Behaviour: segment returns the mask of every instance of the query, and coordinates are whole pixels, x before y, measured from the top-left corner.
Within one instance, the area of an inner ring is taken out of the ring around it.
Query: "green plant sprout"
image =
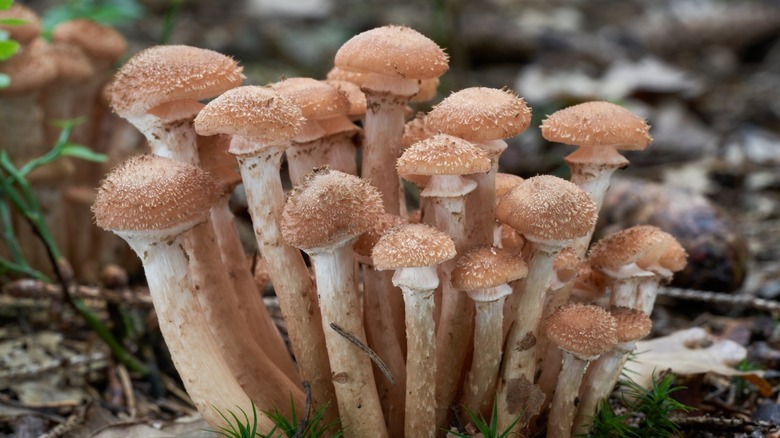
[[[10,250],[12,260],[0,258],[0,275],[18,275],[27,276],[43,281],[52,282],[46,275],[36,270],[25,260],[11,224],[11,207],[30,224],[35,234],[44,244],[58,282],[66,300],[109,347],[116,358],[129,369],[145,375],[149,369],[141,362],[125,350],[108,329],[82,300],[71,296],[70,291],[71,275],[69,265],[57,246],[46,224],[42,209],[30,184],[26,178],[32,171],[64,157],[71,157],[98,162],[105,161],[107,156],[96,153],[84,146],[70,143],[68,139],[73,129],[81,121],[77,119],[57,123],[62,129],[55,145],[49,152],[24,164],[21,168],[17,168],[6,151],[0,151],[0,219],[3,230],[3,239]]]
[[[50,8],[42,15],[42,23],[44,35],[49,36],[56,25],[71,20],[82,18],[108,25],[121,25],[141,18],[143,14],[143,8],[137,0],[67,0],[64,4]]]
[[[4,61],[10,58],[18,52],[20,45],[18,42],[10,39],[10,34],[4,30],[0,30],[0,62]],[[9,26],[21,25],[26,24],[25,20],[10,18],[3,19],[0,19],[0,25]],[[10,84],[10,77],[6,74],[0,72],[0,89],[7,88]],[[12,0],[0,0],[0,11],[9,9],[14,1]]]
[[[497,408],[498,404],[496,399],[494,402],[490,421],[486,420],[482,415],[472,411],[464,406],[467,415],[477,430],[480,436],[484,438],[506,438],[510,436],[515,425],[523,418],[525,414],[524,412],[513,421],[505,430],[501,431],[498,430],[498,413]],[[448,434],[458,437],[467,438],[471,436],[457,431],[448,431]]]

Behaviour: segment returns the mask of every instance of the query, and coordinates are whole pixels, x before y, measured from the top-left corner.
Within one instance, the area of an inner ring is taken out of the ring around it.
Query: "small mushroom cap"
[[[326,136],[330,136],[339,134],[352,135],[360,131],[360,128],[356,125],[345,115],[316,120],[320,127],[324,132]]]
[[[326,75],[326,81],[341,81],[351,83],[355,85],[359,88],[362,86],[365,80],[365,73],[354,71],[344,70],[337,67],[333,67]]]
[[[237,170],[237,162],[235,157],[228,152],[231,140],[230,136],[223,134],[209,136],[197,136],[197,145],[201,168],[212,176],[219,185],[222,193],[230,193],[238,185],[242,182],[241,177]]]
[[[435,134],[427,129],[426,121],[426,117],[424,113],[420,112],[411,120],[405,123],[404,127],[404,131],[401,142],[404,149],[408,148],[413,144],[419,142],[428,138]]]
[[[546,118],[541,125],[542,136],[549,141],[581,146],[602,147],[610,147],[623,150],[644,150],[652,141],[649,132],[649,127],[645,120],[622,107],[608,102],[595,101],[579,104],[558,111]]]
[[[431,40],[413,29],[402,26],[384,26],[358,34],[346,42],[337,52],[335,56],[335,66],[342,70],[362,72],[371,72],[408,79],[427,79],[436,78],[444,74],[448,69],[448,58],[442,49]]]
[[[141,231],[164,230],[176,228],[206,214],[213,204],[219,199],[220,191],[214,179],[198,167],[171,159],[152,155],[139,155],[126,160],[110,172],[101,183],[92,209],[97,225],[103,229],[115,231]]]
[[[370,257],[374,247],[381,237],[390,229],[403,224],[407,222],[404,219],[396,215],[388,213],[385,213],[380,216],[371,229],[362,234],[357,240],[353,246],[353,250],[359,255],[365,257]]]
[[[346,95],[333,86],[325,82],[309,78],[298,77],[286,79],[270,85],[270,88],[300,107],[302,115],[308,119],[319,119],[348,114],[349,109],[349,100]]]
[[[79,46],[91,57],[105,60],[112,63],[118,60],[127,51],[127,43],[123,36],[113,28],[87,19],[77,19],[64,22],[55,27],[52,33],[52,40],[56,42],[64,42]]]
[[[599,271],[591,268],[590,263],[586,262],[580,266],[572,291],[572,296],[575,301],[589,303],[595,301],[604,295],[606,291],[606,277]]]
[[[283,211],[280,222],[280,227],[283,238],[291,246],[308,251],[328,248],[332,246],[339,246],[371,229],[384,211],[380,193],[366,181],[352,175],[324,168],[307,175],[302,184],[295,187],[290,194]]]
[[[617,335],[619,343],[632,342],[646,337],[650,332],[652,328],[652,322],[649,316],[640,310],[635,309],[622,306],[610,306],[609,313],[615,318],[617,325]]]
[[[593,360],[602,354],[612,349],[618,343],[616,320],[603,308],[591,305],[571,304],[558,309],[549,316],[545,322],[547,336],[561,349],[570,353],[581,360]]]
[[[663,249],[664,240],[662,236],[663,231],[658,227],[647,225],[640,225],[613,233],[599,240],[591,249],[588,256],[591,266],[599,270],[616,270],[623,266],[638,262],[644,258],[654,258],[653,254],[660,255]]]
[[[57,73],[57,65],[55,61],[50,55],[50,47],[41,39],[37,39],[21,49],[16,55],[7,60],[0,63],[0,72],[9,75],[12,81],[9,86],[0,90],[4,94],[27,93],[41,88],[55,78]]]
[[[433,131],[445,133],[474,142],[482,143],[494,140],[510,138],[526,130],[531,122],[531,111],[522,98],[507,90],[479,87],[473,87],[464,89],[450,95],[432,109],[427,117],[428,128]]]
[[[456,255],[455,245],[451,238],[443,232],[424,224],[407,224],[395,227],[385,233],[374,247],[372,254],[376,270],[395,270],[407,267],[423,267],[434,266],[451,259]]]
[[[242,69],[232,58],[210,50],[178,45],[151,47],[136,54],[117,72],[111,84],[111,106],[116,113],[123,117],[140,115],[159,105],[170,101],[187,99],[200,100],[211,98],[240,85],[243,79]]]
[[[343,80],[332,80],[328,79],[327,83],[344,93],[349,101],[349,109],[347,115],[353,117],[359,117],[365,115],[367,109],[367,105],[365,95],[355,83]]]
[[[305,120],[301,114],[300,108],[269,88],[256,86],[243,86],[227,91],[208,103],[195,119],[194,124],[195,130],[202,135],[228,134],[252,139],[262,143],[271,143],[288,142],[297,134]],[[255,151],[239,149],[231,146],[230,153],[240,155],[253,153]]]
[[[11,19],[25,20],[26,24],[12,25],[4,25],[0,24],[0,31],[4,31],[8,33],[10,39],[18,42],[22,45],[26,45],[41,35],[41,24],[40,19],[36,13],[31,9],[17,2],[13,4],[6,10],[0,10],[0,20]]]
[[[501,198],[496,209],[496,218],[512,227],[530,240],[538,242],[555,242],[568,241],[586,235],[594,227],[597,217],[597,209],[590,197],[584,192],[572,183],[556,177],[547,175],[540,175],[525,180],[517,185]]]
[[[149,114],[153,115],[166,123],[185,121],[189,122],[193,120],[205,106],[205,105],[196,100],[188,99],[183,99],[164,103],[153,108],[148,111]]]
[[[658,236],[661,241],[656,247],[656,251],[649,251],[640,259],[636,262],[639,267],[655,272],[657,271],[678,272],[682,270],[686,267],[688,254],[676,238],[669,233],[659,230]]]
[[[581,259],[579,258],[571,248],[565,248],[556,256],[553,267],[559,280],[567,282],[576,276],[582,263]]]
[[[619,169],[630,165],[629,161],[619,153],[615,148],[607,147],[600,147],[582,146],[563,159],[570,168],[577,165],[582,166],[593,165],[605,168]]]
[[[500,173],[496,173],[495,181],[496,187],[496,202],[498,203],[499,200],[515,186],[525,180],[523,178],[516,175],[506,173],[502,173],[498,172]]]
[[[400,175],[462,175],[487,172],[491,165],[490,160],[485,152],[475,145],[463,139],[443,134],[439,134],[418,142],[406,149],[395,164]]]
[[[420,81],[418,94],[413,95],[409,102],[416,103],[427,102],[431,100],[436,96],[439,83],[439,78],[432,78],[430,79],[424,79]]]
[[[476,247],[461,255],[456,259],[455,266],[452,272],[452,284],[456,289],[466,291],[489,288],[508,283],[525,277],[528,272],[527,264],[521,259],[508,250],[485,245]]]
[[[49,55],[55,60],[57,67],[57,79],[63,81],[82,81],[92,77],[95,73],[92,63],[82,49],[75,45],[59,42],[54,42],[51,46],[51,50],[48,51]]]

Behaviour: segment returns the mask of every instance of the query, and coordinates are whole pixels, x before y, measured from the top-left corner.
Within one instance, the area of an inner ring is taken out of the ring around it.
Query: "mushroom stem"
[[[544,296],[553,273],[553,263],[562,247],[542,244],[529,240],[530,254],[528,261],[528,276],[525,280],[525,287],[518,303],[515,321],[510,330],[506,342],[501,378],[498,383],[498,407],[499,429],[504,430],[518,417],[524,414],[527,407],[511,401],[508,392],[513,381],[524,379],[528,382],[534,382],[536,367],[536,342],[544,306]],[[530,421],[529,415],[524,415],[523,420],[519,421],[515,428],[521,428]]]
[[[506,298],[503,297],[497,300],[488,302],[481,302],[475,301],[476,313],[476,321],[474,339],[474,349],[471,368],[467,377],[462,402],[465,407],[474,413],[483,412],[490,407],[500,364],[503,339],[502,335],[503,307]]]
[[[285,344],[270,315],[262,300],[262,294],[258,289],[249,268],[245,254],[235,227],[235,218],[228,205],[229,193],[211,209],[210,215],[216,234],[217,244],[228,274],[241,303],[239,310],[251,331],[251,336],[261,346],[278,368],[282,370],[289,379],[296,384],[300,383],[300,378]]]
[[[596,206],[598,212],[601,210],[606,192],[610,185],[611,177],[617,169],[614,167],[598,166],[591,164],[584,164],[568,162],[571,172],[571,181],[590,196]],[[594,226],[587,235],[577,239],[572,243],[572,249],[578,257],[583,257],[591,241],[595,228]]]
[[[572,425],[577,405],[577,399],[579,392],[579,388],[583,378],[588,362],[580,359],[568,352],[563,352],[563,363],[550,410],[547,428],[547,438],[570,438],[572,435]]]
[[[293,186],[300,184],[306,175],[314,169],[327,164],[327,153],[331,145],[321,139],[317,139],[312,141],[301,143],[292,143],[287,149],[286,153],[290,180]]]
[[[331,375],[315,290],[308,270],[300,252],[284,243],[279,229],[278,220],[284,206],[284,194],[279,176],[279,169],[283,150],[276,149],[257,156],[239,156],[238,160],[259,249],[268,266],[268,272],[278,297],[302,379],[310,383],[315,406],[335,400],[335,394],[331,380]],[[246,141],[235,136],[233,142]]]
[[[140,237],[138,233],[117,233],[126,240],[142,260],[150,292],[163,336],[177,370],[181,377],[187,392],[206,421],[213,427],[228,426],[218,411],[241,409],[245,412],[252,412],[251,401],[230,371],[210,330],[189,278],[188,263],[178,237],[165,244]],[[275,426],[261,411],[258,415],[258,429],[268,431]],[[193,351],[194,345],[198,346],[197,351]]]
[[[637,296],[637,291],[642,277],[631,276],[626,278],[612,278],[609,280],[610,300],[610,306],[620,306],[634,308],[636,304]]]
[[[399,215],[401,211],[402,188],[399,176],[394,166],[387,163],[395,163],[399,156],[404,123],[404,109],[408,98],[365,90],[367,105],[367,112],[364,129],[365,139],[363,146],[362,167],[362,177],[372,183],[381,193],[385,210],[388,213]]]
[[[393,283],[397,285],[410,283],[426,286],[417,290],[407,286],[400,286],[404,296],[407,334],[407,363],[406,367],[407,379],[405,436],[410,437],[434,437],[436,432],[435,410],[436,386],[435,387],[437,361],[432,360],[436,357],[436,345],[434,339],[435,324],[433,319],[434,307],[433,293],[439,282],[435,266],[431,267],[405,268],[397,270],[393,277]],[[414,281],[404,280],[413,277]]]
[[[172,122],[166,122],[156,116],[147,113],[139,115],[127,116],[125,118],[132,124],[145,136],[154,155],[171,158],[189,164],[198,164],[196,142],[196,134],[193,128],[191,119],[179,120]]]
[[[223,356],[239,382],[254,402],[264,410],[276,409],[287,413],[291,399],[298,410],[304,406],[303,393],[275,365],[250,335],[249,327],[243,319],[235,317],[241,313],[237,295],[233,294],[226,268],[223,264],[214,260],[213,255],[219,253],[216,243],[216,237],[210,222],[203,222],[182,234],[184,248],[189,258],[191,279],[193,286],[197,291],[202,310]]]
[[[327,153],[327,161],[330,168],[336,170],[353,175],[357,175],[356,149],[354,139],[355,133],[340,133],[332,137],[332,144]]]
[[[493,245],[493,235],[495,220],[495,205],[496,197],[495,190],[496,180],[499,164],[499,155],[508,147],[504,140],[497,140],[486,143],[475,143],[481,148],[487,152],[491,160],[491,167],[488,172],[471,175],[470,178],[477,183],[476,189],[467,196],[466,201],[468,237],[470,246],[481,245]]]
[[[648,315],[651,315],[658,292],[661,277],[656,276],[641,278],[636,289],[636,295],[633,307]]]
[[[377,437],[388,436],[377,391],[369,357],[354,344],[333,329],[330,324],[334,324],[364,343],[366,338],[363,326],[361,309],[357,297],[355,270],[351,245],[343,245],[321,252],[309,252],[315,271],[323,326],[342,425],[348,436],[361,437]]]

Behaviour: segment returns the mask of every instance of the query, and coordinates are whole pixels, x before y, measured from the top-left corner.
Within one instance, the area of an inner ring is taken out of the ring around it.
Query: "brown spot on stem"
[[[333,375],[332,379],[334,383],[340,383],[342,384],[347,383],[348,379],[348,374],[343,372],[334,374]]]
[[[536,345],[536,338],[531,330],[526,335],[518,345],[517,347],[517,351],[524,351],[530,349]]]
[[[514,416],[519,416],[522,414],[523,418],[520,422],[521,425],[528,424],[530,419],[539,414],[540,410],[545,399],[544,393],[535,385],[530,382],[523,376],[507,381],[507,391],[506,395],[507,407],[508,412]]]

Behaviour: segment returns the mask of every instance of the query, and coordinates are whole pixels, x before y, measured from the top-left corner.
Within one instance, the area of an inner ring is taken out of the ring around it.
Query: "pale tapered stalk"
[[[327,164],[327,153],[330,148],[330,144],[324,139],[318,139],[313,141],[302,143],[293,143],[286,151],[289,177],[293,186],[300,184],[306,175],[312,172],[312,170]]]
[[[315,272],[322,319],[322,326],[325,336],[339,410],[341,424],[347,437],[387,437],[387,432],[369,357],[366,353],[331,327],[332,322],[364,344],[366,339],[362,318],[362,314],[358,300],[354,264],[351,245],[342,246],[321,252],[309,252]]]
[[[562,246],[543,245],[529,240],[531,250],[528,262],[528,276],[525,280],[525,287],[518,301],[517,314],[507,337],[501,375],[498,384],[498,418],[499,430],[504,430],[516,419],[523,414],[527,407],[515,402],[508,392],[520,379],[533,383],[535,379],[536,363],[536,342],[539,331],[539,325],[543,312],[545,291],[553,273],[553,263]],[[516,424],[514,430],[520,430],[531,420],[526,414],[523,419]]]
[[[352,133],[346,134],[337,134],[333,136],[333,143],[327,154],[327,163],[331,169],[354,175],[357,175],[356,148],[353,139],[356,134]]]
[[[498,171],[500,154],[507,148],[507,143],[501,139],[486,143],[476,143],[479,147],[488,153],[491,161],[491,169],[485,173],[471,175],[469,178],[477,183],[477,188],[466,197],[467,226],[467,236],[470,246],[483,245],[491,245],[493,241],[493,230],[495,222],[495,185],[496,175]]]
[[[599,165],[578,163],[571,161],[566,161],[571,171],[571,181],[590,196],[596,206],[597,212],[600,212],[604,200],[605,194],[610,185],[612,175],[621,166],[615,167],[604,165]],[[594,226],[588,234],[574,241],[571,246],[573,251],[578,257],[582,258],[586,252],[590,244],[595,228]]]
[[[279,176],[282,149],[270,150],[263,156],[238,158],[258,246],[265,261],[280,304],[302,380],[311,383],[313,401],[317,405],[336,401],[317,299],[314,285],[300,251],[284,243],[277,223],[284,206],[284,194]],[[328,409],[332,414],[336,409]]]
[[[619,278],[610,278],[608,281],[608,286],[610,293],[610,306],[619,306],[631,308],[635,307],[637,295],[637,290],[642,277],[633,277]]]
[[[579,390],[588,362],[577,358],[569,352],[563,352],[563,363],[550,410],[547,428],[547,438],[571,438],[572,434],[572,426],[577,406],[577,401]]]
[[[187,392],[206,421],[213,427],[228,426],[216,409],[253,412],[249,398],[230,371],[211,332],[189,278],[188,263],[179,238],[164,244],[128,234],[118,233],[127,241],[142,260],[150,293],[159,322],[160,329],[170,352],[173,361]],[[258,420],[259,430],[270,431],[274,425],[258,408]]]
[[[437,430],[435,411],[436,385],[436,345],[434,339],[435,324],[433,319],[434,305],[433,292],[439,282],[435,267],[422,267],[418,268],[405,268],[395,271],[393,282],[397,285],[405,277],[418,277],[423,280],[418,284],[425,285],[420,290],[401,285],[404,297],[407,335],[407,360],[406,371],[407,377],[405,437],[434,437]]]
[[[184,249],[189,257],[191,281],[198,292],[198,298],[205,316],[222,354],[239,383],[256,404],[266,410],[270,408],[289,413],[291,399],[299,412],[304,406],[303,392],[284,375],[251,337],[248,325],[240,316],[242,304],[232,290],[226,269],[219,258],[219,250],[216,244],[216,237],[210,222],[205,222],[194,227],[182,235]]]
[[[184,120],[167,123],[152,114],[135,115],[125,117],[132,124],[145,136],[154,155],[171,158],[185,163],[197,165],[199,163],[196,146],[196,134],[193,128],[191,120]]]
[[[492,406],[493,395],[500,364],[503,339],[502,335],[503,307],[505,300],[502,296],[499,300],[488,302],[475,302],[476,311],[473,358],[471,367],[466,380],[462,402],[467,409],[475,413],[484,412]]]
[[[648,315],[651,315],[658,292],[660,284],[661,278],[657,276],[643,278],[638,284],[636,292],[634,309],[635,308]]]
[[[249,326],[251,336],[264,350],[277,367],[284,372],[291,381],[300,384],[300,378],[285,344],[270,315],[262,300],[262,294],[258,289],[251,272],[235,226],[235,218],[228,205],[229,193],[210,210],[210,216],[216,233],[217,243],[234,290],[242,304],[239,309],[242,316]]]
[[[401,139],[403,134],[404,116],[404,108],[408,99],[394,95],[376,93],[366,90],[367,110],[364,128],[365,139],[362,149],[362,178],[367,180],[381,192],[384,208],[387,213],[399,215],[401,211],[402,193],[401,182],[394,164],[400,155]]]
[[[547,401],[551,400],[561,367],[562,361],[562,355],[561,351],[549,338],[543,330],[539,337],[539,345],[537,349],[537,369],[541,370],[537,384],[544,394]],[[567,281],[562,288],[554,292],[548,291],[549,298],[544,308],[543,319],[550,315],[559,307],[568,303],[573,285],[573,281]]]
[[[363,264],[363,318],[369,346],[383,359],[394,380],[394,384],[390,382],[378,368],[374,365],[374,374],[388,429],[389,436],[403,436],[404,430],[404,415],[406,380],[406,371],[403,351],[396,335],[396,329],[392,314],[391,303],[388,295],[394,294],[403,295],[401,291],[392,284],[393,271],[376,271],[370,264]],[[402,323],[401,329],[405,330],[405,324]]]
[[[601,400],[608,398],[618,380],[630,353],[635,350],[635,342],[618,343],[612,350],[600,356],[599,359],[589,365],[583,381],[579,390],[580,401],[571,432],[575,435],[584,435],[589,433],[594,421]]]

